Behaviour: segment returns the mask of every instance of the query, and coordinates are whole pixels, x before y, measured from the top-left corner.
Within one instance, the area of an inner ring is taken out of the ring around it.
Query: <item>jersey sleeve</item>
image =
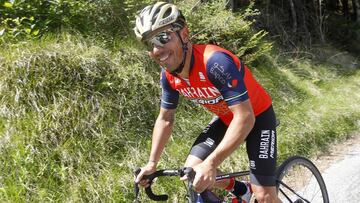
[[[165,72],[166,71],[162,70],[160,80],[162,90],[161,97],[161,107],[167,109],[174,109],[177,107],[179,98],[179,92],[173,89],[170,85],[166,77]]]
[[[207,75],[209,79],[213,84],[220,92],[224,98],[225,101],[229,106],[240,103],[248,99],[249,99],[248,93],[243,79],[244,72],[243,68],[238,69],[236,65],[231,56],[225,53],[221,52],[214,52],[209,58],[206,65],[206,69]]]

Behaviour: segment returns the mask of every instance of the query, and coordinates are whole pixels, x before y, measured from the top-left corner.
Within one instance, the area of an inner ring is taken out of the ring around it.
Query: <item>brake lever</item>
[[[187,175],[189,182],[193,182],[193,181],[195,177],[196,173],[193,168],[189,167],[184,167],[182,171],[183,171],[183,175],[181,176],[186,175]]]
[[[137,184],[134,180],[134,191],[135,195],[134,202],[138,202],[139,188],[138,182]],[[135,179],[137,176],[141,171],[141,169],[139,168],[135,170],[134,175],[135,173]]]

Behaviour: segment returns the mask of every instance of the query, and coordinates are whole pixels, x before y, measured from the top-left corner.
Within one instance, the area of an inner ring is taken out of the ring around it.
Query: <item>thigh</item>
[[[263,186],[276,186],[275,175],[277,154],[276,133],[276,121],[275,114],[271,106],[270,108],[258,116],[256,117],[256,121],[254,127],[250,133],[246,140],[246,146],[250,164],[250,180],[252,184]]]
[[[194,143],[191,149],[189,154],[192,156],[199,158],[201,160],[205,160],[207,156],[211,154],[221,141],[223,138],[227,129],[227,127],[218,117],[214,117],[212,120],[197,138]]]

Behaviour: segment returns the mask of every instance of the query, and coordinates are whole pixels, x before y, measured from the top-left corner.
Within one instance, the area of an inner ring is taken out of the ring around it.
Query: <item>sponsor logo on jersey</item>
[[[201,72],[199,72],[199,75],[200,81],[204,82],[205,80],[206,82],[206,79],[203,73]]]
[[[209,104],[216,104],[224,100],[224,98],[216,87],[186,87],[178,90],[180,93],[181,94],[188,98],[195,103],[202,104],[200,105]]]
[[[218,63],[214,63],[211,67],[210,69],[210,73],[214,75],[215,79],[221,83],[221,84],[225,85],[227,80],[231,79],[231,77],[230,73],[226,73],[223,66],[219,65]]]
[[[185,87],[178,90],[181,94],[188,98],[192,99],[193,98],[204,98],[208,99],[217,97],[220,95],[221,95],[219,91],[216,87]]]
[[[218,97],[213,99],[192,99],[190,100],[196,103],[204,105],[205,104],[216,104],[222,101],[223,99],[223,97],[221,96]]]
[[[176,85],[181,83],[181,80],[177,78],[176,77],[175,82]]]

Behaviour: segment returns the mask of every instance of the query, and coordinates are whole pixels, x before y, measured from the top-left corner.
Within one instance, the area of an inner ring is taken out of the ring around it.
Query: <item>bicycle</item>
[[[325,183],[317,167],[307,158],[299,156],[294,156],[283,161],[276,171],[276,178],[278,194],[279,198],[285,203],[287,202],[292,203],[329,203],[329,199]],[[187,174],[190,179],[195,176],[194,171],[190,168],[181,168],[183,169],[165,170],[159,170],[151,174],[143,177],[150,180],[150,186],[144,189],[149,198],[155,201],[164,201],[168,200],[168,195],[165,194],[161,195],[154,194],[151,187],[155,178],[166,176],[177,176],[181,177]],[[222,198],[212,192],[207,190],[200,194],[198,194],[191,190],[191,180],[189,185],[187,188],[187,193],[185,197],[188,203],[193,203],[202,202],[200,201],[208,203],[229,203],[232,201],[230,200]],[[242,171],[238,172],[223,174],[217,176],[216,181],[232,178],[248,177],[250,173],[249,171]],[[134,186],[135,190],[135,200],[138,200],[139,188],[136,183]],[[138,169],[134,174],[138,174],[140,169]],[[255,203],[258,201],[254,200]]]

